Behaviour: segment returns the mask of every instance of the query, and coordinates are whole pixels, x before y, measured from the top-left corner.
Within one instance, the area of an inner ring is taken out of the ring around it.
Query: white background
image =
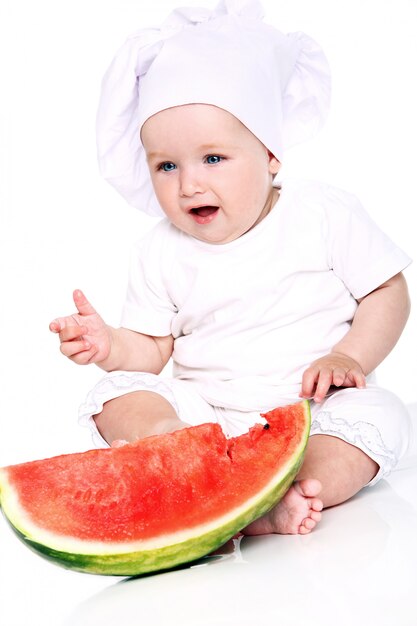
[[[101,373],[95,367],[77,367],[60,355],[57,338],[47,330],[51,318],[72,312],[72,289],[81,287],[109,323],[117,325],[126,285],[127,260],[130,244],[153,223],[126,204],[98,175],[95,152],[94,124],[101,77],[115,52],[129,33],[140,27],[159,23],[176,4],[173,0],[35,0],[0,0],[0,201],[1,205],[0,244],[1,301],[0,311],[0,466],[90,447],[89,434],[76,425],[77,407]],[[304,30],[322,44],[333,70],[333,109],[324,131],[314,140],[288,154],[283,175],[318,178],[356,193],[374,219],[412,256],[416,257],[416,122],[415,64],[417,57],[417,1],[408,0],[265,0],[266,19],[284,31]],[[416,526],[408,505],[383,483],[365,497],[327,512],[318,532],[304,538],[271,537],[250,543],[246,559],[262,548],[258,569],[244,565],[239,572],[250,578],[247,595],[265,614],[255,621],[265,625],[280,607],[289,607],[286,623],[371,623],[365,616],[379,604],[382,596],[392,601],[398,618],[398,606],[414,621],[411,591],[413,552],[407,566],[400,540]],[[200,605],[202,594],[219,599],[220,612],[230,615],[230,597],[237,604],[241,578],[228,570],[208,568],[139,580],[128,585],[62,570],[31,554],[0,520],[0,575],[1,619],[5,626],[59,626],[63,614],[78,613],[67,624],[113,624],[125,615],[124,623],[155,623],[157,609],[172,610],[172,624],[194,597],[195,617],[205,618]],[[408,326],[395,350],[378,370],[380,383],[390,387],[409,404],[417,402],[415,362],[417,315],[415,308]],[[363,601],[359,620],[354,611],[358,593],[352,586],[363,569]],[[406,271],[413,300],[417,300],[416,265]],[[397,582],[386,594],[379,585],[390,571]],[[402,480],[401,471],[397,476],[397,494],[417,492]],[[331,616],[323,622],[321,595],[324,587]],[[381,569],[380,558],[385,545],[392,546],[392,557]],[[93,615],[78,607],[90,596]],[[305,619],[297,622],[295,615],[306,610]],[[393,624],[389,615],[377,623]],[[307,603],[298,603],[300,588]],[[185,0],[185,4],[198,6],[200,1]],[[276,603],[276,589],[285,595]],[[334,580],[335,595],[328,590]],[[198,624],[195,619],[179,622]],[[253,597],[254,582],[259,588]]]
[[[175,1],[94,0],[15,0],[1,4],[1,187],[0,270],[1,274],[0,407],[0,466],[90,447],[89,433],[76,425],[77,409],[89,387],[102,375],[94,366],[78,367],[59,354],[57,337],[48,332],[48,323],[55,317],[73,312],[72,289],[82,288],[109,324],[117,325],[126,285],[127,260],[130,244],[154,223],[129,206],[98,175],[95,148],[95,116],[101,78],[113,55],[128,34],[142,26],[157,25],[176,5]],[[416,252],[416,122],[417,99],[415,89],[417,3],[413,0],[272,0],[264,2],[266,20],[286,32],[304,30],[322,44],[333,71],[333,100],[331,116],[318,138],[288,152],[282,176],[317,178],[356,193],[374,219],[413,257]],[[417,310],[413,311],[408,327],[396,348],[379,370],[379,380],[409,403],[417,401],[415,355]],[[412,297],[416,300],[416,268],[413,264],[406,272]],[[199,6],[200,0],[184,4]]]

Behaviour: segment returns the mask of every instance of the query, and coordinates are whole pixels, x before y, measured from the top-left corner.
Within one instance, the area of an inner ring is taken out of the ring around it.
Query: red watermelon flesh
[[[246,434],[227,440],[219,425],[210,423],[140,440],[122,447],[96,450],[10,466],[0,470],[0,500],[4,513],[21,538],[34,549],[68,567],[81,570],[110,574],[134,574],[168,567],[203,556],[226,541],[238,531],[267,510],[284,495],[300,465],[308,435],[310,422],[308,402],[303,402],[266,413],[266,426],[257,423]]]

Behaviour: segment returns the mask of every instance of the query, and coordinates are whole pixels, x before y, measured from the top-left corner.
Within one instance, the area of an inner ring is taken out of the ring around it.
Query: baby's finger
[[[319,374],[318,382],[317,383],[316,390],[314,394],[313,400],[318,403],[322,402],[326,395],[332,383],[333,378],[333,374],[332,370],[328,369],[322,369]]]
[[[364,375],[361,371],[355,370],[350,370],[348,373],[354,384],[357,388],[365,388],[366,386],[366,379]]]
[[[305,398],[309,398],[312,396],[313,392],[319,373],[319,368],[314,366],[308,368],[304,373],[302,379],[302,383],[301,390],[299,396]]]
[[[346,371],[344,369],[336,367],[333,371],[333,380],[332,384],[338,387],[342,386],[345,383],[347,375]]]
[[[86,326],[82,326],[73,324],[65,327],[60,331],[59,336],[61,342],[65,342],[72,341],[78,338],[80,338],[84,335],[88,334],[88,329]]]
[[[56,318],[58,319],[54,319],[49,325],[49,328],[51,332],[58,333],[60,332],[64,325],[62,323],[60,318]]]
[[[73,292],[73,297],[74,303],[80,315],[89,315],[94,314],[97,312],[80,289]]]
[[[89,350],[85,350],[69,358],[74,362],[79,365],[87,365],[96,362],[95,358],[98,353],[98,348],[95,346],[91,346]]]
[[[68,325],[71,326],[78,324],[75,314],[74,316],[69,316],[56,318],[49,324],[49,328],[53,333],[58,333],[65,329]]]
[[[89,351],[92,347],[91,343],[85,340],[78,341],[70,341],[61,343],[60,348],[61,353],[68,358],[72,358],[81,353]]]

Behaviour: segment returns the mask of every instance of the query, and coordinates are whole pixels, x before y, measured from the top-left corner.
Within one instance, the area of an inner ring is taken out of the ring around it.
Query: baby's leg
[[[410,435],[410,417],[402,402],[392,393],[369,382],[365,389],[348,388],[340,390],[331,395],[319,406],[311,402],[312,416],[311,433],[303,465],[294,484],[280,503],[265,516],[245,530],[253,534],[269,532],[306,534],[311,531],[320,519],[320,509],[342,503],[357,493],[375,477],[380,478],[389,474],[406,451]]]
[[[354,495],[373,479],[379,469],[379,465],[358,448],[336,437],[325,435],[316,435],[309,438],[304,462],[295,482],[283,498],[271,511],[244,529],[244,534],[263,534],[268,533],[291,534],[308,534],[321,519],[321,509],[344,502]]]
[[[148,391],[135,391],[110,400],[105,403],[101,412],[93,417],[101,436],[110,444],[116,440],[132,441],[149,436],[173,431],[189,426],[185,422],[181,421],[172,405],[163,397],[156,393]]]
[[[326,435],[315,435],[310,438],[303,465],[296,479],[301,480],[313,477],[321,482],[322,488],[319,494],[325,508],[336,505],[346,501],[358,492],[374,478],[380,466],[360,449],[337,437]]]

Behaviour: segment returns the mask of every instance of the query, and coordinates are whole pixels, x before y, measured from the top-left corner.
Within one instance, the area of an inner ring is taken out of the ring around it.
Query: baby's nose
[[[204,184],[200,175],[196,172],[194,168],[192,168],[185,170],[181,171],[180,176],[180,195],[184,197],[188,197],[192,196],[197,193],[200,193],[204,191]]]

